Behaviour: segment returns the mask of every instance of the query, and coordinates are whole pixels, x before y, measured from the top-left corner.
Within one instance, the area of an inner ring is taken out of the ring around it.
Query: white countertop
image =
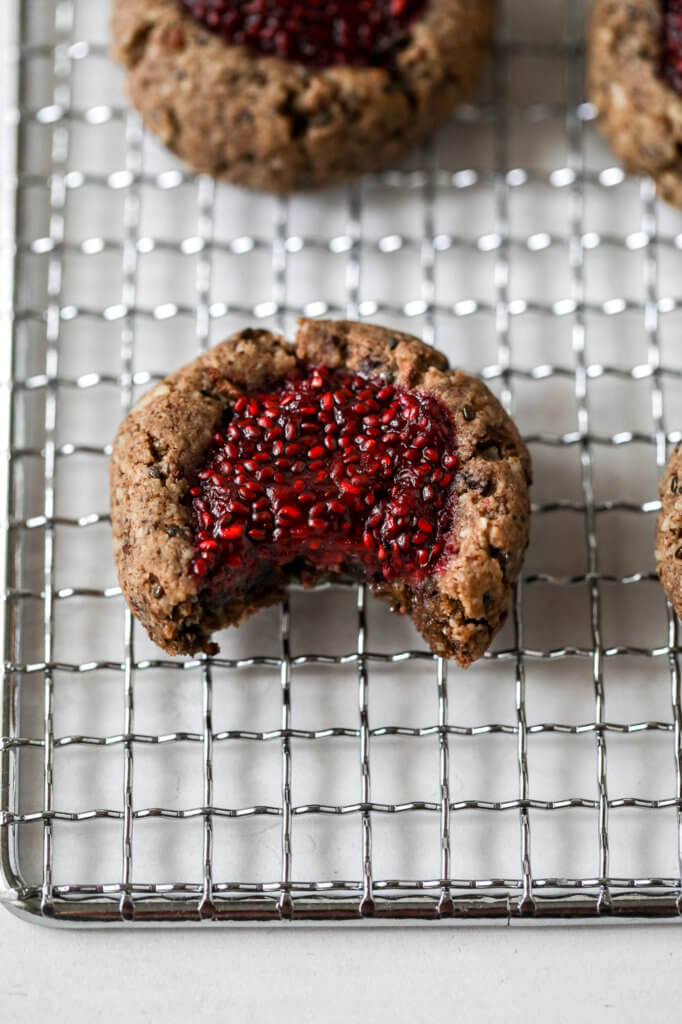
[[[241,1021],[248,1019],[318,1024],[325,1022],[458,1020],[470,1024],[480,1021],[531,1022],[613,1021],[619,1024],[675,1020],[682,996],[681,935],[677,926],[430,929],[426,927],[364,930],[296,929],[118,932],[55,931],[25,923],[4,912],[0,916],[1,1016],[13,1024],[32,1024],[44,1015],[56,1024],[101,1021],[179,1022],[211,1019]]]

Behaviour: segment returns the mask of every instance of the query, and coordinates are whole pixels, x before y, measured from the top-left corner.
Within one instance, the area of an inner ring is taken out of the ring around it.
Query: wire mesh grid
[[[189,174],[147,134],[122,99],[121,77],[107,58],[107,3],[100,0],[32,0],[11,11],[4,71],[18,82],[17,117],[6,119],[5,159],[16,164],[16,240],[2,235],[14,312],[4,316],[6,503],[3,712],[0,743],[0,833],[4,903],[44,920],[77,923],[189,921],[498,921],[679,919],[682,908],[682,739],[677,624],[655,580],[652,552],[657,482],[682,414],[680,216],[657,204],[651,182],[627,180],[597,138],[583,92],[582,39],[587,3],[503,4],[496,53],[474,103],[462,107],[437,140],[394,171],[319,195],[281,199],[250,195]],[[220,658],[164,659],[134,625],[115,582],[106,509],[106,463],[115,424],[151,382],[235,329],[254,321],[290,333],[299,314],[374,318],[420,334],[495,389],[526,435],[535,463],[533,540],[509,621],[486,658],[464,674],[432,656],[414,631],[353,586],[291,591],[287,604],[222,635]]]

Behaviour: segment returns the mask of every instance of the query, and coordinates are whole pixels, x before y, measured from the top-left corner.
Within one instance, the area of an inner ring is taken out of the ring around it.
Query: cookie
[[[290,0],[262,0],[256,13],[242,11],[248,5],[232,0],[115,0],[112,23],[115,57],[127,67],[129,96],[151,131],[196,170],[239,185],[281,193],[327,185],[390,166],[411,145],[427,136],[467,95],[477,77],[489,44],[496,0],[335,0],[336,17],[330,19],[326,3],[304,5]]]
[[[289,580],[350,579],[364,581],[396,611],[409,614],[433,652],[467,665],[483,654],[503,620],[528,541],[530,465],[528,453],[513,423],[484,384],[449,367],[444,356],[411,336],[362,323],[301,320],[294,346],[268,331],[247,329],[218,345],[154,387],[123,421],[115,440],[111,462],[111,512],[115,559],[121,586],[128,603],[153,640],[170,654],[217,653],[211,634],[282,598]]]
[[[678,616],[682,616],[682,446],[678,445],[671,456],[660,485],[661,510],[658,517],[656,539],[656,556],[657,570],[667,596]]]
[[[652,175],[661,198],[682,208],[682,0],[597,0],[592,13],[588,42],[589,57],[588,84],[590,98],[600,114],[602,131],[615,152],[631,173]]]

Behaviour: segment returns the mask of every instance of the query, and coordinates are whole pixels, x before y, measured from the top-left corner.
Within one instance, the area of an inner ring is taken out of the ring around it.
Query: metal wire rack
[[[107,3],[97,0],[11,1],[2,64],[6,94],[0,419],[0,504],[8,524],[2,553],[4,664],[0,737],[0,897],[11,909],[53,922],[491,921],[680,919],[682,911],[682,724],[677,623],[656,582],[651,552],[659,476],[682,419],[680,215],[657,204],[651,182],[627,180],[598,139],[582,85],[582,41],[586,2],[502,3],[499,40],[486,82],[435,141],[395,171],[320,195],[280,199],[249,195],[188,174],[144,130],[122,101],[121,76],[107,59]],[[374,317],[420,334],[495,388],[528,437],[536,468],[533,541],[508,625],[485,659],[465,674],[432,657],[408,624],[390,617],[359,588],[293,589],[286,605],[225,634],[219,659],[165,659],[134,626],[113,576],[105,495],[107,458],[116,423],[150,382],[236,328],[255,320],[289,332],[300,314]]]

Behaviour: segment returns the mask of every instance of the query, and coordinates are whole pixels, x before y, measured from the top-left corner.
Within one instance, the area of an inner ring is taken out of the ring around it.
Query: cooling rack
[[[656,201],[652,184],[626,178],[599,140],[583,89],[584,2],[503,3],[496,51],[480,90],[431,144],[388,173],[340,189],[287,200],[253,195],[192,176],[146,134],[123,100],[121,74],[107,58],[107,3],[101,0],[7,2],[2,71],[5,86],[0,444],[3,456],[0,504],[8,524],[2,554],[4,664],[0,737],[0,896],[9,908],[41,921],[77,924],[145,922],[463,922],[679,920],[682,908],[681,733],[678,626],[656,581],[652,553],[658,478],[682,422],[681,217]],[[221,655],[213,659],[167,659],[136,628],[119,595],[111,557],[106,491],[108,448],[119,419],[150,383],[233,330],[254,322],[290,333],[299,314],[367,317],[415,332],[487,381],[518,420],[535,459],[533,537],[509,621],[485,659],[465,673],[433,658],[412,628],[353,586],[291,591],[287,602],[222,635]]]

